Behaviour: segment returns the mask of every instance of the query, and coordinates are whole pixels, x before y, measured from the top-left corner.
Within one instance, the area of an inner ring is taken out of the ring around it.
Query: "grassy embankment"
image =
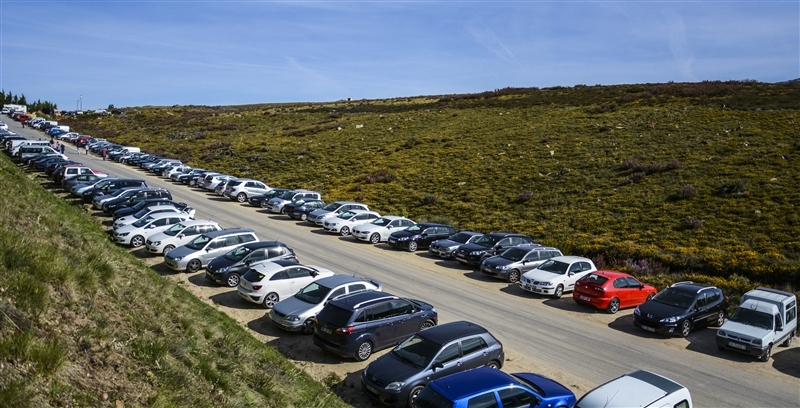
[[[96,220],[92,220],[82,209],[56,197],[2,155],[0,159],[0,219],[0,387],[0,406],[9,407],[79,406],[222,407],[327,407],[346,406],[333,394],[288,361],[273,348],[258,341],[234,321],[155,272],[110,241]]]

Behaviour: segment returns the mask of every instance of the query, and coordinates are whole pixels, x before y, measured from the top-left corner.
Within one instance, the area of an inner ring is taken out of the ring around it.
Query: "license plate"
[[[331,329],[323,326],[322,327],[321,325],[320,330],[325,333],[330,334],[332,333]]]
[[[643,325],[642,324],[641,328],[647,331],[654,332],[655,332],[655,329],[651,327]]]
[[[388,243],[393,244],[397,241],[393,239],[390,239],[389,238]]]
[[[531,288],[533,292],[535,292],[539,293],[543,291],[544,290],[534,287]]]
[[[580,294],[579,299],[584,301],[588,301],[592,300],[590,298],[586,296],[581,295]]]
[[[532,287],[529,285],[523,285],[523,288],[527,290],[532,290]]]
[[[746,346],[737,343],[731,342],[730,343],[729,341],[728,346],[739,349],[744,350],[746,349]]]
[[[374,388],[368,385],[366,385],[367,390],[374,394],[378,394],[378,391]]]

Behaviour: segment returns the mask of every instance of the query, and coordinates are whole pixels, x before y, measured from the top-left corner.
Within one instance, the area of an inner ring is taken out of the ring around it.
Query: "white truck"
[[[27,113],[27,107],[26,105],[14,104],[4,104],[2,110],[3,113],[8,114],[12,112],[18,112]]]
[[[756,356],[762,361],[766,362],[770,359],[773,347],[779,345],[790,346],[797,331],[797,299],[795,294],[779,290],[760,287],[746,293],[742,296],[741,303],[729,318],[718,330],[716,336],[717,347],[721,350],[732,350]]]
[[[573,406],[577,408],[628,408],[632,407],[669,408],[692,408],[692,400],[689,390],[677,382],[652,372],[643,370],[636,370],[603,384],[588,392]]]

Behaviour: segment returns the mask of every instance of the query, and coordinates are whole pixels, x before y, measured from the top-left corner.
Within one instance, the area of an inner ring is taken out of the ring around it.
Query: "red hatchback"
[[[638,306],[653,297],[658,292],[655,287],[642,283],[631,275],[621,272],[606,270],[599,270],[585,276],[577,281],[573,293],[573,299],[578,303],[590,305],[599,309],[603,309],[612,315],[620,309]]]

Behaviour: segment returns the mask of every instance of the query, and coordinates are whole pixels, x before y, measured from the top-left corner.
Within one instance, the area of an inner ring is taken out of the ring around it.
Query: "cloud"
[[[476,42],[494,54],[499,58],[504,61],[518,64],[517,58],[514,55],[502,42],[494,32],[481,20],[474,20],[466,24],[466,29]]]

